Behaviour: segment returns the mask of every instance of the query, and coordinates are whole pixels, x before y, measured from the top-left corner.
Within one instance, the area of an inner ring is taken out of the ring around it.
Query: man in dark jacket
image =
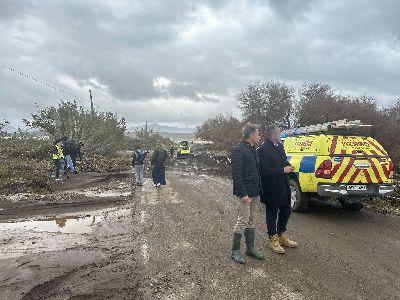
[[[242,130],[243,137],[243,141],[236,146],[233,151],[231,156],[232,164],[233,192],[235,200],[238,204],[238,217],[233,236],[232,249],[232,258],[239,263],[245,263],[245,258],[240,251],[241,239],[244,234],[245,238],[246,250],[246,255],[262,260],[264,256],[258,252],[254,245],[255,236],[254,217],[259,200],[260,188],[260,182],[258,166],[258,160],[255,146],[260,142],[260,134],[257,125],[247,123]]]
[[[155,149],[151,158],[151,164],[153,168],[152,171],[152,176],[154,184],[155,187],[159,187],[162,185],[166,185],[165,172],[165,164],[168,157],[168,155],[167,151],[164,147],[164,145],[159,146]]]
[[[73,173],[77,174],[78,172],[75,170],[73,162],[71,155],[73,155],[74,151],[74,145],[73,145],[71,140],[67,139],[69,138],[65,136],[63,137],[62,138],[62,144],[61,146],[63,150],[64,158],[64,175],[67,175],[67,179],[68,177],[67,173],[68,169]]]
[[[289,173],[293,172],[294,168],[288,163],[284,149],[281,140],[281,134],[280,129],[276,126],[269,126],[266,130],[266,140],[258,150],[260,173],[262,184],[261,202],[266,205],[266,218],[268,234],[270,238],[270,247],[275,253],[283,254],[285,251],[282,246],[294,248],[297,247],[297,243],[290,240],[286,232],[286,228],[291,212],[291,192],[289,184]]]
[[[148,154],[148,151],[144,151],[139,145],[137,145],[133,153],[132,161],[132,165],[135,171],[135,175],[136,183],[137,186],[142,186],[144,181],[144,167],[146,155]]]

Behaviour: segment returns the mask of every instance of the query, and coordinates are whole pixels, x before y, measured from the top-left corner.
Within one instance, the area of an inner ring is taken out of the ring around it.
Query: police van
[[[311,197],[320,199],[337,198],[344,209],[359,210],[363,207],[363,201],[376,196],[389,194],[394,192],[393,179],[394,166],[385,149],[373,138],[365,134],[357,134],[357,129],[369,126],[362,124],[359,120],[353,121],[342,120],[286,130],[282,132],[282,138],[288,161],[296,169],[290,175],[290,184],[292,192],[292,211],[303,211],[307,209]]]

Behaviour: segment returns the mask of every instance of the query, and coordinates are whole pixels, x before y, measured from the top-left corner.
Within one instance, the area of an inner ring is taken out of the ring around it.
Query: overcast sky
[[[78,96],[78,104],[89,106],[88,90],[92,89],[96,106],[104,110],[111,110],[126,118],[129,125],[141,124],[145,121],[182,126],[195,126],[218,112],[239,115],[234,98],[236,93],[254,80],[280,80],[298,86],[304,82],[320,81],[331,83],[333,87],[346,93],[374,95],[382,106],[399,96],[400,44],[400,23],[398,19],[400,1],[349,0],[321,1],[280,0],[260,1],[187,1],[148,0],[142,1],[77,0],[55,1],[35,1],[5,0],[0,2],[0,63]],[[21,118],[28,118],[36,110],[35,101],[41,109],[68,97],[6,68],[0,66],[0,120],[4,118],[19,126]]]

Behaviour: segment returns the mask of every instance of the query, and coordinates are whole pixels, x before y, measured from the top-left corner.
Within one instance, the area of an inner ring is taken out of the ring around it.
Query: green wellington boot
[[[258,251],[255,247],[254,245],[255,235],[255,229],[253,228],[246,228],[244,232],[245,238],[246,248],[246,252],[245,254],[251,257],[261,260],[265,259],[264,258],[263,254]]]
[[[232,257],[235,262],[243,264],[245,263],[245,258],[241,252],[240,253],[240,249],[242,234],[238,233],[234,233],[233,237],[232,248]]]

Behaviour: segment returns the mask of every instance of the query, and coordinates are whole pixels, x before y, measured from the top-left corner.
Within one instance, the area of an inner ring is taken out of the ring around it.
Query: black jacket
[[[66,141],[64,141],[61,146],[62,147],[64,156],[67,155],[73,155],[75,148],[74,150],[74,146],[72,142],[73,141],[68,140]]]
[[[156,167],[165,165],[168,155],[167,151],[165,149],[157,148],[156,148],[153,153],[152,157],[151,158],[151,165]]]
[[[283,145],[280,142],[276,147],[271,141],[267,140],[260,146],[258,150],[260,174],[262,185],[261,202],[265,204],[270,204],[280,206],[290,203],[290,199],[291,193],[289,183],[289,178],[288,174],[285,174],[283,168],[290,165],[287,160]]]
[[[234,148],[231,156],[232,166],[233,192],[234,195],[241,197],[247,196],[252,197],[256,197],[260,195],[260,182],[258,166],[258,162],[257,153],[254,146],[251,146],[247,141],[243,141]]]

